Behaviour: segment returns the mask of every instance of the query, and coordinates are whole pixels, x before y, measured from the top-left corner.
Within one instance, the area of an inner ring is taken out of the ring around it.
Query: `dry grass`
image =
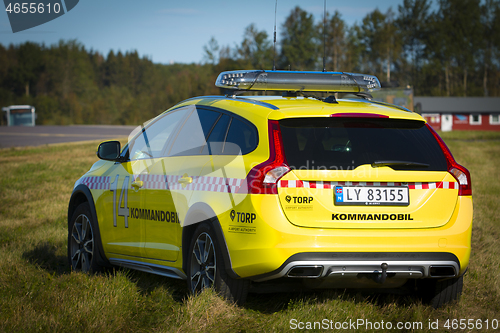
[[[435,331],[428,328],[428,321],[440,320],[440,331],[444,331],[443,325],[447,319],[500,319],[500,249],[498,245],[500,237],[500,181],[500,134],[478,133],[443,133],[444,137],[458,162],[466,166],[472,173],[474,205],[473,251],[469,270],[464,282],[464,293],[461,301],[438,310],[422,305],[416,297],[342,291],[326,291],[310,293],[250,295],[246,306],[240,307],[226,303],[209,290],[195,297],[188,295],[184,282],[138,272],[119,271],[98,275],[89,275],[71,272],[66,260],[66,223],[67,205],[74,183],[96,160],[95,153],[96,143],[88,144],[26,149],[9,149],[0,151],[0,203],[0,332],[13,332],[52,331],[57,332],[190,332],[194,331],[211,332],[281,332],[290,330],[292,318],[299,322],[321,322],[325,319],[334,323],[361,319],[373,322],[423,322],[422,329],[408,329],[402,331]]]
[[[184,305],[178,313],[176,320],[178,325],[176,332],[236,332],[247,325],[250,318],[243,309],[224,301],[212,290],[206,290],[196,296],[191,295],[185,300]]]
[[[469,306],[460,314],[467,315],[473,314],[487,318],[500,318],[500,304],[497,299],[500,294],[500,249],[498,245],[500,238],[500,187],[500,140],[500,135],[496,133],[487,133],[493,140],[487,140],[471,141],[475,133],[470,133],[457,141],[454,133],[454,140],[447,141],[458,162],[468,167],[470,171],[473,185],[474,211],[473,234],[472,241],[473,245],[469,270],[464,281],[465,291],[463,299]],[[446,139],[448,133],[443,135]]]

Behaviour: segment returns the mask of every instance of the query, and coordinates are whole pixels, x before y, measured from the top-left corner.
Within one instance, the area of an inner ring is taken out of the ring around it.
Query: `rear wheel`
[[[419,281],[418,290],[422,296],[424,301],[436,309],[445,305],[453,301],[458,301],[462,293],[463,285],[463,276],[457,278],[453,278],[442,280],[435,280],[431,279]]]
[[[99,256],[95,233],[95,223],[93,220],[89,204],[87,203],[81,203],[76,209],[70,221],[68,237],[68,257],[70,266],[74,271],[91,272],[96,272],[101,271],[103,267],[97,263]]]
[[[198,293],[207,288],[213,287],[219,295],[231,302],[241,305],[246,301],[249,285],[249,281],[241,279],[233,279],[227,275],[218,241],[211,226],[207,223],[203,223],[198,226],[193,236],[189,250],[187,266],[187,281],[189,290],[194,294]]]

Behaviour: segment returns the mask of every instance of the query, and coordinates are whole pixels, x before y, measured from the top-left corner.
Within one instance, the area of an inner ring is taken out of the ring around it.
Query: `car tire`
[[[458,301],[462,293],[463,285],[463,276],[457,278],[453,278],[442,280],[435,280],[431,279],[419,281],[420,283],[418,287],[419,292],[423,297],[424,302],[430,305],[436,309],[441,307],[453,301]]]
[[[212,226],[204,222],[198,226],[193,235],[189,249],[187,261],[187,282],[190,293],[196,294],[200,292],[204,289],[213,287],[218,294],[230,302],[240,305],[245,303],[248,292],[250,281],[243,279],[234,279],[228,276],[225,270],[225,266],[219,243],[213,230]]]
[[[98,272],[102,271],[104,267],[99,264],[99,254],[98,245],[95,232],[96,229],[95,222],[92,217],[90,205],[86,202],[79,205],[76,209],[69,223],[68,236],[68,256],[69,264],[73,271],[92,272]]]

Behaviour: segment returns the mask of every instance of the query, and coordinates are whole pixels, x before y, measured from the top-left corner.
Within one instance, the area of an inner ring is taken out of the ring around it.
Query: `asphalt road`
[[[85,141],[108,140],[117,139],[127,137],[136,126],[119,126],[97,125],[80,125],[78,126],[37,126],[33,127],[21,126],[14,126],[10,127],[4,126],[0,126],[0,148],[20,147],[29,146],[35,146]]]

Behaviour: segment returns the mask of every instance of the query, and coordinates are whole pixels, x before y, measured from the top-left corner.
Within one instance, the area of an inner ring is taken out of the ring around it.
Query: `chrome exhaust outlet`
[[[288,277],[295,278],[319,278],[321,275],[323,271],[323,266],[315,265],[313,266],[296,266],[291,268],[287,274]]]
[[[442,266],[429,266],[429,276],[432,277],[454,277],[457,275],[454,267],[452,266],[448,266],[444,265]]]

